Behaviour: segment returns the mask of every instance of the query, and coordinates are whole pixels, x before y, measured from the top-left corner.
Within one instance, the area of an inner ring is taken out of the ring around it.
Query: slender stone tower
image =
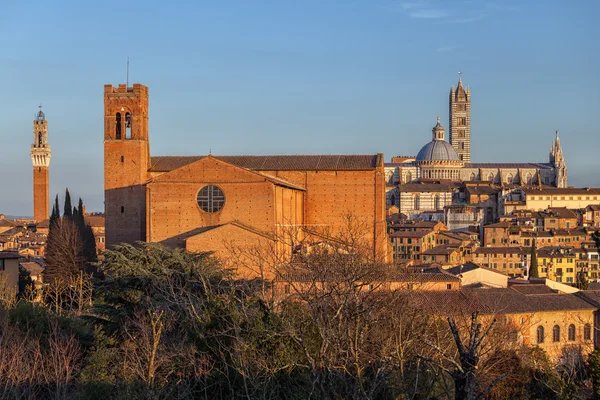
[[[470,121],[471,101],[470,88],[464,88],[460,77],[456,90],[452,86],[449,96],[449,141],[458,154],[460,159],[466,163],[471,163],[471,140]]]
[[[47,141],[48,129],[47,121],[45,115],[39,106],[40,110],[33,122],[34,141],[31,147],[31,156],[33,167],[33,188],[34,220],[39,222],[49,218],[49,167],[51,155],[51,151],[50,146]]]

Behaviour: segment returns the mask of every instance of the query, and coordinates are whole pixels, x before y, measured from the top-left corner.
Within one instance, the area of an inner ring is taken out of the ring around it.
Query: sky
[[[536,0],[405,1],[387,0],[288,0],[142,1],[0,0],[0,214],[32,216],[32,166],[29,154],[33,140],[32,121],[41,103],[48,122],[52,157],[50,167],[50,198],[68,188],[73,198],[81,197],[90,211],[103,211],[103,85],[125,83],[130,58],[129,82],[147,84],[150,93],[149,128],[151,155],[205,155],[330,154],[383,154],[387,160],[396,155],[415,155],[429,140],[438,114],[448,127],[448,93],[461,71],[464,84],[471,87],[472,162],[545,162],[557,128],[569,171],[569,185],[599,187],[600,35],[598,1]]]

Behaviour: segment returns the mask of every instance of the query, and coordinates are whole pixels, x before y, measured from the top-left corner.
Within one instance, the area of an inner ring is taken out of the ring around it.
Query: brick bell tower
[[[31,146],[31,156],[33,167],[33,194],[34,220],[39,222],[49,218],[49,167],[51,155],[51,151],[50,146],[47,141],[48,129],[48,124],[40,105],[40,109],[33,122],[33,126],[34,140]]]
[[[119,84],[117,88],[108,83],[104,88],[104,178],[105,200],[105,229],[107,246],[123,243],[133,243],[146,240],[146,190],[145,186],[150,160],[148,130],[148,87],[134,83],[132,88],[125,84]]]
[[[471,163],[471,133],[470,129],[471,117],[471,99],[470,88],[464,88],[460,76],[456,90],[452,86],[449,96],[449,142],[457,152],[460,159],[466,163]]]

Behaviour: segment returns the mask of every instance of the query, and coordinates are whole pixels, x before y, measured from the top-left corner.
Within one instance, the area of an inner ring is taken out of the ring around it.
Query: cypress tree
[[[533,241],[531,251],[531,259],[529,271],[529,278],[538,278],[540,277],[537,258],[536,243],[536,238],[534,238]]]
[[[77,223],[83,228],[85,225],[85,214],[84,209],[83,202],[81,198],[79,198],[78,207],[76,210],[74,208],[74,218]]]
[[[58,195],[56,195],[55,201],[50,218],[49,223],[50,228],[52,228],[60,218],[60,211],[59,204]]]
[[[63,216],[72,219],[73,217],[73,207],[72,207],[70,194],[68,188],[66,190],[65,196],[64,211]]]

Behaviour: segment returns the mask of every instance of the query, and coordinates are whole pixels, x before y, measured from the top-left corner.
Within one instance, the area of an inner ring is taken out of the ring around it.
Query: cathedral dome
[[[456,151],[444,138],[444,129],[440,122],[440,118],[438,115],[437,119],[437,123],[432,130],[432,141],[425,145],[419,152],[416,158],[416,162],[423,161],[461,161]]]
[[[416,161],[461,161],[455,149],[449,143],[444,140],[433,140],[425,145],[419,152],[416,158]]]

